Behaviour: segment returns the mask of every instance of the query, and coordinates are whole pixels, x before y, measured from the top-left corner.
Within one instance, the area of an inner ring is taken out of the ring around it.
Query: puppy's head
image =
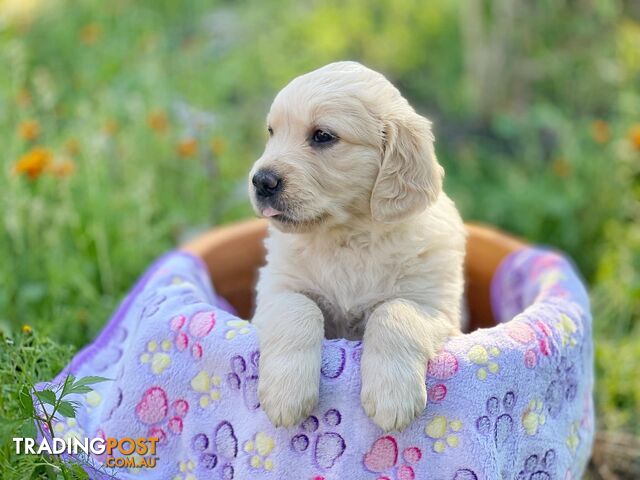
[[[267,118],[269,137],[264,153],[254,164],[248,179],[251,201],[258,215],[269,218],[278,229],[290,232],[309,232],[319,225],[336,225],[347,224],[355,219],[388,222],[398,221],[420,212],[436,199],[441,190],[443,173],[434,153],[430,122],[416,113],[395,87],[382,75],[354,62],[337,62],[294,79],[276,97]]]

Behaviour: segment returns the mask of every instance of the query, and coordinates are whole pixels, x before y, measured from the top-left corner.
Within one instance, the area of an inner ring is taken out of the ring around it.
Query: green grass
[[[21,385],[51,378],[78,348],[94,338],[127,290],[152,259],[176,245],[190,233],[251,215],[244,195],[245,175],[264,141],[264,117],[272,97],[291,77],[335,59],[357,59],[388,74],[416,107],[434,120],[438,155],[447,172],[446,186],[467,219],[486,221],[534,241],[562,248],[575,259],[591,288],[595,319],[598,417],[600,427],[640,434],[640,253],[640,145],[635,145],[629,132],[640,127],[640,13],[624,0],[514,2],[511,17],[491,9],[497,2],[485,2],[486,10],[474,13],[471,2],[393,2],[352,0],[316,3],[288,1],[244,3],[155,0],[38,1],[26,17],[0,22],[0,138],[1,152],[0,305],[0,425],[19,416],[17,402]],[[13,172],[17,161],[38,144],[51,153],[54,165],[73,163],[75,171],[61,178],[47,171],[34,180]],[[9,432],[0,435],[0,478],[25,478],[25,471],[47,474],[28,457],[12,458],[7,443]],[[23,139],[18,130],[34,120],[41,130],[36,140]],[[32,326],[34,334],[21,333],[22,325]],[[6,2],[0,1],[0,19],[6,12]]]

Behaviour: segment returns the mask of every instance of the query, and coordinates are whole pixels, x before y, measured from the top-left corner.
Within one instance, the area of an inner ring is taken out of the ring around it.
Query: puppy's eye
[[[313,133],[312,139],[312,143],[318,145],[327,145],[337,140],[337,137],[333,134],[325,130],[319,129]]]
[[[272,127],[270,126],[269,125],[267,129],[270,136],[273,136],[273,132],[274,134]]]

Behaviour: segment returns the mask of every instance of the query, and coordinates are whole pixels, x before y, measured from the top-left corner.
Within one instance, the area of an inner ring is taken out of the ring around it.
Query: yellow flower
[[[26,120],[21,123],[18,128],[18,132],[20,137],[25,140],[29,141],[33,141],[39,137],[40,133],[40,127],[39,123],[35,120]]]
[[[606,143],[610,138],[610,129],[608,123],[603,120],[594,120],[591,125],[591,135],[594,140],[599,143]]]
[[[107,120],[103,126],[103,131],[108,135],[112,136],[114,135],[118,132],[119,128],[119,124],[114,120]]]
[[[31,326],[27,324],[23,324],[21,328],[22,333],[27,334],[33,333],[32,332],[33,330]]]
[[[82,42],[86,45],[91,45],[95,43],[102,35],[102,28],[99,24],[95,23],[89,23],[82,28],[79,35]]]
[[[20,158],[14,167],[14,172],[17,174],[26,174],[31,180],[35,179],[43,173],[50,166],[52,159],[52,154],[48,149],[41,147],[35,147]]]
[[[219,156],[223,154],[226,149],[226,142],[220,137],[215,137],[211,142],[210,148],[214,155]]]
[[[181,141],[177,146],[177,152],[181,157],[186,158],[191,157],[197,154],[198,148],[198,144],[196,139],[192,138],[188,138]]]
[[[50,165],[47,171],[56,176],[60,178],[66,177],[71,175],[75,170],[75,163],[71,160],[67,159]]]
[[[162,132],[166,131],[169,125],[168,118],[165,112],[161,110],[157,110],[150,113],[147,120],[150,128],[158,132]]]
[[[640,151],[640,123],[639,123],[632,126],[628,133],[628,138],[632,145],[636,150]]]
[[[68,154],[73,155],[77,155],[80,151],[80,144],[77,139],[73,138],[72,138],[68,140],[67,140],[64,146],[65,149]]]

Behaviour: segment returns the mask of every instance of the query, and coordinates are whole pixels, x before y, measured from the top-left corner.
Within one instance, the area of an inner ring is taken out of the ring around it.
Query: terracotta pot
[[[254,290],[258,269],[264,262],[265,253],[262,242],[267,232],[267,221],[256,219],[214,229],[185,244],[182,249],[200,256],[207,264],[216,291],[233,305],[241,317],[249,319],[253,308]],[[482,327],[489,327],[495,325],[490,304],[490,284],[497,267],[505,256],[525,245],[522,241],[492,228],[486,226],[467,224],[468,238],[466,262],[466,292],[471,319],[470,330]]]

